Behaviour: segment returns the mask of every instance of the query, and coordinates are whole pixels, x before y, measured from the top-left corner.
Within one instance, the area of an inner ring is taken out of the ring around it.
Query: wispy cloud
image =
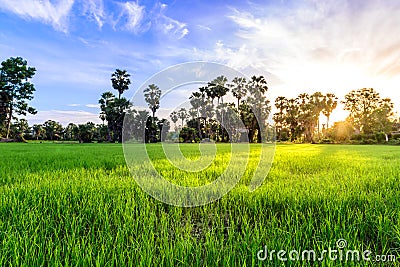
[[[89,108],[98,108],[101,106],[98,104],[86,104],[85,106]]]
[[[137,1],[109,2],[106,9],[104,0],[26,0],[0,0],[0,10],[11,12],[25,19],[33,19],[52,26],[56,30],[64,32],[68,32],[70,27],[69,23],[71,17],[83,15],[86,20],[93,21],[97,24],[100,30],[105,24],[109,24],[116,30],[125,30],[137,34],[141,34],[153,29],[157,33],[161,33],[165,36],[172,36],[179,40],[184,37],[190,32],[186,23],[166,15],[167,5],[158,2],[153,6],[148,6],[142,5]],[[81,40],[85,43],[85,38]]]
[[[98,108],[101,106],[98,104],[87,104],[83,106],[86,106],[84,107],[93,108]],[[84,105],[81,104],[77,104],[73,103],[75,104],[69,104],[66,106],[71,107],[79,107]]]
[[[196,25],[198,28],[204,30],[209,31],[213,30],[209,27],[201,24]]]
[[[131,1],[122,3],[118,3],[120,10],[119,16],[111,22],[116,30],[118,25],[123,25],[122,28],[136,34],[145,33],[151,29],[162,34],[163,37],[173,37],[176,39],[180,39],[187,35],[189,31],[187,24],[176,19],[171,18],[165,14],[168,7],[167,4],[163,4],[158,2],[152,7],[146,9],[147,6],[141,5],[137,2]]]
[[[13,0],[0,0],[0,7],[1,9],[10,11],[26,19],[34,19],[53,26],[57,30],[68,32],[68,16],[71,10],[75,0],[60,0],[56,1],[44,0],[39,1],[25,0],[21,0],[17,1]]]
[[[140,5],[136,2],[132,1],[129,1],[124,3],[118,3],[120,10],[118,17],[112,21],[113,26],[114,30],[118,24],[123,24],[124,29],[132,32],[137,34],[148,30],[148,25],[144,25],[144,20],[146,12],[144,5]]]
[[[165,13],[168,7],[166,4],[160,4],[155,8],[159,10],[157,15],[155,19],[157,27],[166,35],[172,35],[176,37],[178,39],[180,39],[186,36],[189,32],[189,30],[186,23],[177,20],[165,15]]]
[[[106,20],[106,12],[105,12],[103,0],[82,0],[83,8],[83,12],[88,18],[92,19],[98,24],[99,28],[102,28]]]

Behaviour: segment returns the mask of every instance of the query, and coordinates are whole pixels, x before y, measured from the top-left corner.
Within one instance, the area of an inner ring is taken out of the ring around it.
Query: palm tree
[[[266,125],[266,121],[269,115],[270,111],[269,100],[266,99],[265,94],[268,89],[267,82],[263,76],[253,76],[246,86],[249,92],[249,96],[247,97],[247,101],[250,105],[251,111],[254,113],[256,120],[253,126],[257,128],[257,142],[260,143],[262,142],[262,135],[264,132]]]
[[[200,93],[207,96],[207,98],[211,100],[211,103],[213,107],[214,105],[214,100],[216,96],[216,93],[211,87],[209,83],[208,85],[204,87],[200,87],[199,89]]]
[[[290,128],[290,136],[291,141],[294,141],[297,136],[298,132],[300,111],[300,103],[298,98],[292,98],[287,101],[287,104],[285,108],[286,109],[286,113],[285,122]]]
[[[190,108],[188,112],[189,117],[193,120],[195,120],[197,117],[198,112],[197,111],[195,108]]]
[[[275,107],[279,110],[278,112],[274,114],[273,118],[276,124],[276,126],[278,134],[278,139],[281,140],[282,134],[282,128],[285,120],[285,116],[284,111],[288,104],[288,100],[284,97],[280,96],[281,97],[276,98],[275,103]]]
[[[148,104],[149,107],[152,112],[153,121],[155,118],[155,114],[157,110],[158,110],[160,106],[160,102],[161,92],[160,88],[154,84],[150,84],[144,91],[145,100]]]
[[[135,119],[135,123],[136,127],[135,131],[137,140],[142,140],[144,143],[146,139],[146,124],[148,120],[150,114],[145,110],[140,110],[136,112],[138,113],[137,114],[134,119]]]
[[[311,95],[311,100],[313,103],[313,107],[317,122],[318,136],[320,132],[320,119],[319,121],[320,114],[326,105],[325,103],[325,99],[324,95],[320,92],[315,92],[315,93]]]
[[[205,95],[199,92],[194,92],[190,98],[190,102],[193,108],[194,109],[196,110],[197,124],[197,128],[199,135],[200,133],[200,139],[202,135],[201,130],[201,124],[202,116],[200,116],[200,108],[204,106],[206,104]]]
[[[103,120],[103,124],[105,119],[107,121],[108,135],[108,141],[111,141],[111,132],[114,128],[114,124],[116,120],[116,116],[114,111],[115,103],[115,99],[116,99],[113,93],[109,92],[106,92],[101,95],[101,98],[98,102],[100,105],[101,112],[99,117]]]
[[[197,116],[199,116],[199,109],[203,104],[204,103],[203,94],[202,94],[198,92],[193,92],[189,99],[190,99],[190,102],[194,110],[195,109],[197,112]]]
[[[329,128],[329,119],[331,114],[333,110],[337,107],[338,99],[333,93],[327,93],[325,97],[325,105],[323,110],[322,111],[325,116],[326,116],[327,120],[327,128]]]
[[[170,117],[175,126],[175,130],[176,128],[176,123],[178,120],[178,115],[176,111],[173,111],[170,115]]]
[[[183,129],[184,120],[187,119],[188,115],[187,116],[187,112],[185,108],[181,108],[177,113],[178,118],[182,120],[181,128],[182,127]]]
[[[124,91],[129,89],[129,85],[131,84],[130,78],[129,80],[130,74],[125,70],[116,69],[116,70],[112,75],[111,77],[112,85],[113,88],[118,91],[119,95],[118,94],[118,98],[120,98]]]
[[[266,81],[264,77],[265,76],[261,76],[255,77],[257,76],[252,76],[250,81],[248,83],[248,88],[250,91],[250,93],[254,94],[258,92],[262,93],[260,94],[265,94],[268,90],[267,82]]]
[[[235,77],[232,81],[233,84],[228,85],[232,88],[231,90],[234,97],[237,98],[237,107],[239,110],[240,101],[246,94],[247,93],[246,88],[246,79],[242,77]]]
[[[208,84],[209,90],[211,90],[217,99],[217,105],[219,105],[221,99],[223,104],[223,96],[225,96],[229,90],[229,88],[225,86],[227,79],[226,77],[222,75],[223,76],[219,76]]]
[[[307,142],[312,142],[313,134],[313,130],[314,125],[313,125],[315,120],[314,105],[309,94],[305,93],[303,93],[298,96],[299,110],[299,122],[302,127],[302,130],[305,131],[305,137]]]

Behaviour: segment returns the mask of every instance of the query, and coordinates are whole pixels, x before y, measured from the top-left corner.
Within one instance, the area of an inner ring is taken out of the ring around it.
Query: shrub
[[[329,138],[325,138],[321,140],[318,142],[321,144],[334,144],[335,142],[335,141]]]
[[[393,139],[389,140],[388,144],[393,145],[400,145],[400,138],[396,138],[398,139]]]
[[[377,144],[378,143],[377,140],[372,139],[368,138],[370,139],[363,139],[361,142],[361,144]]]
[[[398,133],[394,134],[390,137],[395,140],[397,139],[400,139],[400,134],[396,134]]]

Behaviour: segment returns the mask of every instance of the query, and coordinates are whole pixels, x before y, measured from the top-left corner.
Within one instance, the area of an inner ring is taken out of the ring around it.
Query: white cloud
[[[262,29],[260,26],[261,20],[259,19],[253,18],[255,17],[251,14],[247,12],[240,12],[236,9],[232,9],[234,14],[232,15],[228,15],[228,18],[232,19],[238,25],[247,29],[251,29],[253,28],[258,30]]]
[[[98,104],[86,104],[85,106],[89,108],[98,108],[101,106]]]
[[[53,120],[59,122],[64,126],[68,125],[71,122],[77,124],[83,124],[90,121],[100,125],[101,121],[99,118],[99,114],[82,111],[74,111],[52,110],[48,110],[46,111],[40,111],[35,115],[27,115],[27,119],[30,125],[36,124],[43,123],[48,120]]]
[[[56,29],[64,32],[68,32],[68,17],[74,3],[74,0],[60,0],[56,1],[44,0],[39,1],[25,0],[21,0],[17,1],[13,0],[0,0],[0,7],[1,9],[10,11],[26,19],[33,19],[41,21],[44,23],[51,25]]]
[[[157,27],[166,35],[172,35],[176,37],[177,39],[181,39],[186,36],[189,32],[189,30],[186,23],[177,20],[167,16],[165,13],[167,6],[166,4],[160,4],[158,14],[155,19]]]
[[[101,106],[98,104],[87,104],[85,105],[84,105],[85,107],[92,108],[98,108]],[[83,105],[79,104],[75,104],[75,103],[73,104],[69,104],[66,106],[72,107],[76,107],[83,106]]]
[[[124,3],[119,3],[119,4],[121,11],[118,17],[114,22],[113,20],[114,28],[121,22],[122,18],[124,21],[124,28],[127,30],[137,34],[138,33],[145,31],[147,31],[148,26],[144,25],[143,26],[143,22],[145,14],[145,6],[140,6],[137,2],[129,1]]]
[[[69,20],[71,16],[75,16],[77,12],[86,17],[87,20],[95,22],[100,29],[107,23],[111,25],[114,29],[120,29],[132,32],[136,34],[140,34],[152,29],[162,33],[166,36],[172,36],[178,40],[184,37],[190,32],[186,23],[176,20],[164,14],[168,6],[165,4],[156,3],[147,13],[145,5],[140,5],[138,1],[111,2],[111,4],[117,11],[116,17],[113,17],[112,10],[106,8],[103,0],[21,0],[17,1],[13,0],[0,0],[0,9],[11,12],[25,19],[33,19],[52,26],[56,30],[64,32],[68,32],[69,26]],[[85,38],[79,38],[84,44],[90,45]],[[77,9],[72,10],[75,4]],[[209,30],[208,26],[202,28]]]
[[[99,28],[102,28],[105,22],[106,18],[106,14],[104,8],[103,0],[82,0],[83,7],[83,11],[84,15],[85,15],[92,19],[98,24]]]
[[[196,26],[200,29],[208,31],[212,31],[213,30],[209,27],[204,25],[199,24]]]

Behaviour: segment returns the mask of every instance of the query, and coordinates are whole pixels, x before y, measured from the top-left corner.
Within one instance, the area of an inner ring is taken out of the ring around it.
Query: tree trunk
[[[258,127],[257,131],[258,129],[257,138],[257,143],[262,143],[262,138],[261,127]]]
[[[109,126],[106,128],[108,129],[107,134],[108,142],[111,142],[111,130]]]
[[[328,114],[327,119],[327,129],[329,129],[329,120],[330,116]]]
[[[10,106],[9,117],[7,121],[7,132],[6,136],[7,140],[9,138],[10,128],[12,116],[12,112],[13,110],[11,104]]]
[[[201,139],[204,139],[202,138],[201,127],[201,120],[199,116],[197,119],[198,132],[200,140]]]
[[[293,142],[295,138],[295,130],[292,126],[290,129],[291,133],[291,139],[290,137],[291,141],[292,142]]]

